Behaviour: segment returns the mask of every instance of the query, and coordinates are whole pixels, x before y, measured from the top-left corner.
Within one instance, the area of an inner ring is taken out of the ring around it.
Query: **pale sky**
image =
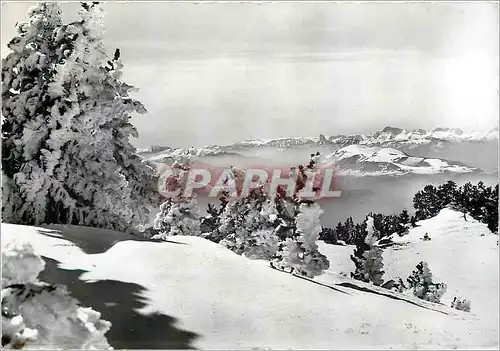
[[[462,3],[222,3],[115,2],[102,4],[106,14],[106,44],[111,55],[117,46],[121,49],[125,80],[141,90],[134,95],[145,104],[149,114],[133,117],[141,137],[134,142],[139,148],[151,145],[192,146],[229,143],[243,139],[344,134],[373,131],[388,125],[409,128],[457,127],[467,129],[487,129],[498,125],[499,103],[498,91],[499,37],[498,3]],[[2,58],[6,55],[6,42],[15,34],[14,25],[25,18],[26,10],[33,4],[18,2],[3,2],[2,7]],[[79,3],[64,3],[66,20],[75,20]]]

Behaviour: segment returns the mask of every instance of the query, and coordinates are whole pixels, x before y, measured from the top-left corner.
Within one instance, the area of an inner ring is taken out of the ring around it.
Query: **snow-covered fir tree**
[[[365,238],[358,241],[353,255],[350,256],[355,265],[355,272],[351,273],[352,278],[366,282],[371,282],[375,285],[379,286],[383,284],[382,276],[384,275],[383,266],[382,249],[376,246],[377,237],[375,231],[373,217],[368,216],[366,222],[367,234]]]
[[[23,107],[8,110],[8,118],[20,120],[24,127],[20,134],[2,132],[3,139],[11,139],[11,144],[19,145],[24,154],[18,159],[19,167],[7,174],[5,192],[7,197],[3,209],[4,219],[9,222],[32,224],[51,223],[65,223],[89,225],[121,230],[130,230],[147,220],[149,202],[156,200],[151,182],[153,170],[141,162],[128,138],[138,136],[129,121],[131,113],[145,113],[144,107],[128,95],[132,87],[120,81],[121,65],[118,50],[110,61],[106,55],[102,41],[103,28],[102,21],[103,14],[97,3],[82,5],[80,13],[81,21],[66,25],[53,25],[47,35],[47,41],[54,40],[57,53],[64,58],[49,63],[53,69],[46,75],[34,73],[43,89],[43,100],[34,101],[30,113],[34,116],[27,120]],[[19,99],[3,94],[3,103],[8,106],[19,104]],[[20,69],[11,65],[6,68],[11,75],[19,75]],[[18,94],[24,94],[27,87],[21,85]],[[44,61],[40,59],[34,63],[39,66]],[[7,90],[4,79],[3,93]],[[31,137],[34,132],[38,138]]]
[[[217,229],[218,235],[224,238],[219,243],[238,254],[252,259],[271,259],[274,255],[278,247],[278,238],[275,234],[275,223],[277,212],[273,202],[269,198],[263,187],[257,187],[250,190],[247,196],[229,201],[220,217],[220,225]]]
[[[441,298],[445,293],[447,289],[446,283],[434,283],[432,278],[432,274],[426,262],[421,261],[416,267],[412,273],[407,279],[409,286],[413,291],[413,295],[419,298],[427,301],[439,303]]]
[[[48,94],[48,85],[56,73],[56,68],[70,51],[64,35],[54,35],[56,29],[61,28],[62,23],[61,16],[62,12],[57,3],[42,3],[31,8],[27,14],[28,19],[17,26],[17,35],[7,45],[11,52],[2,61],[2,169],[3,191],[2,216],[4,221],[16,222],[26,220],[24,214],[20,210],[25,200],[19,185],[14,180],[16,174],[22,173],[26,163],[40,156],[40,150],[49,133],[47,121],[50,117],[54,99]]]
[[[327,258],[318,251],[317,241],[321,232],[320,217],[323,211],[317,203],[301,203],[298,207],[298,213],[295,219],[296,230],[292,235],[279,244],[279,249],[270,264],[276,268],[300,275],[312,278],[323,273],[323,271],[329,268],[329,262]]]
[[[194,194],[191,196],[185,196],[186,183],[191,164],[193,160],[189,154],[185,155],[181,155],[173,164],[171,168],[172,173],[164,180],[164,190],[172,193],[177,191],[177,195],[169,197],[160,205],[160,211],[157,215],[154,222],[154,227],[159,233],[153,236],[153,239],[162,239],[166,240],[170,235],[184,235],[199,236],[201,233],[201,220],[200,209]]]
[[[283,191],[279,191],[275,200],[278,216],[277,220],[279,224],[275,231],[280,241],[278,250],[271,261],[271,266],[292,273],[313,278],[329,268],[329,260],[318,251],[317,241],[322,230],[320,223],[320,217],[323,211],[310,194],[318,190],[316,181],[321,169],[317,164],[322,160],[320,153],[312,154],[308,166],[299,165],[297,172],[291,168],[291,175],[296,181],[295,193],[290,197]]]
[[[80,307],[78,301],[70,296],[65,286],[55,285],[38,281],[37,276],[44,269],[45,263],[40,257],[36,255],[29,244],[17,243],[11,243],[2,249],[2,286],[1,295],[2,317],[2,346],[8,348],[25,348],[104,349],[110,349],[105,334],[111,328],[111,323],[100,319],[100,314],[90,308]]]

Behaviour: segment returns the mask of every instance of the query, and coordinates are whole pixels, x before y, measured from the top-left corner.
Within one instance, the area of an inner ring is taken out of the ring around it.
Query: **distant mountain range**
[[[438,145],[445,143],[468,142],[485,142],[498,140],[499,131],[498,127],[487,131],[482,131],[466,132],[460,129],[454,128],[436,128],[431,130],[417,129],[411,131],[394,127],[388,126],[372,134],[336,135],[328,137],[322,134],[317,137],[290,137],[270,139],[246,140],[223,146],[215,145],[198,148],[202,154],[216,154],[241,149],[267,147],[274,148],[290,148],[303,146],[326,145],[330,145],[340,147],[351,145],[360,145],[397,148],[402,146],[407,148],[412,146],[417,147],[423,145]],[[165,146],[152,146],[152,147],[138,150],[139,153],[153,153],[170,150],[180,150]]]
[[[387,147],[397,147],[403,145],[411,145],[418,146],[424,144],[436,144],[450,142],[481,142],[497,140],[499,132],[498,127],[491,130],[486,131],[464,132],[463,130],[455,128],[436,128],[428,131],[423,129],[416,129],[411,131],[394,127],[388,126],[383,129],[372,134],[336,135],[328,137],[322,134],[318,137],[297,137],[281,138],[265,140],[250,140],[239,142],[227,146],[224,148],[233,149],[256,147],[278,147],[282,148],[306,145],[334,145],[336,146],[361,145]]]

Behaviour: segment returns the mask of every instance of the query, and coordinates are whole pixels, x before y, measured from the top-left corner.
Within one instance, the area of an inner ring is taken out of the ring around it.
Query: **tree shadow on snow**
[[[193,349],[192,343],[199,335],[192,332],[176,328],[177,319],[167,315],[156,313],[148,315],[141,314],[135,311],[146,306],[146,300],[140,296],[145,290],[141,285],[111,280],[103,280],[95,282],[84,282],[78,278],[86,271],[80,270],[66,270],[58,268],[58,261],[43,256],[46,263],[44,271],[40,274],[39,279],[47,282],[66,285],[72,296],[80,301],[82,307],[91,307],[97,311],[101,312],[102,319],[110,321],[113,325],[106,335],[111,346],[117,349]]]
[[[38,233],[51,237],[65,240],[74,244],[87,254],[94,254],[103,253],[110,249],[112,246],[121,241],[137,241],[161,243],[170,243],[174,244],[185,245],[184,243],[172,241],[148,239],[116,231],[90,227],[63,225],[48,225],[43,227],[43,229],[38,229]]]

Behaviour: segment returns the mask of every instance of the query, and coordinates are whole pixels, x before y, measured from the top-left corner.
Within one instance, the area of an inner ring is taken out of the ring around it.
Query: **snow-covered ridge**
[[[342,148],[324,158],[326,162],[332,162],[339,174],[361,176],[419,174],[433,174],[445,172],[467,173],[480,171],[479,169],[467,166],[461,163],[434,158],[412,157],[401,151],[390,148],[372,147],[361,145],[351,145]]]
[[[228,145],[224,148],[232,148],[239,149],[237,148],[260,147],[290,147],[306,145],[312,145],[317,144],[321,139],[317,137],[283,137],[281,138],[269,139],[247,140]]]
[[[422,129],[408,130],[392,127],[385,127],[385,128],[370,135],[366,135],[360,143],[361,144],[374,145],[383,145],[387,143],[420,144],[424,144],[435,143],[440,141],[445,142],[482,142],[498,140],[498,128],[484,131],[468,131],[466,132],[457,128],[435,128],[427,131]]]
[[[157,147],[154,149],[149,148],[138,150],[138,154],[143,157],[150,161],[157,162],[163,162],[168,160],[172,160],[180,156],[188,153],[193,156],[197,157],[212,156],[235,155],[239,155],[238,153],[231,151],[226,150],[222,147],[215,145],[210,146],[199,148],[179,148],[173,149],[169,147]]]
[[[408,130],[389,126],[370,134],[336,135],[328,137],[322,134],[318,137],[286,137],[270,139],[266,139],[246,140],[227,145],[213,145],[200,148],[196,148],[196,154],[203,156],[237,152],[242,149],[261,148],[290,148],[306,146],[315,146],[330,145],[334,147],[342,147],[352,145],[360,145],[385,147],[411,149],[418,146],[427,145],[439,147],[446,143],[475,142],[489,142],[498,140],[499,136],[499,132],[498,127],[484,131],[466,131],[456,128],[436,128],[429,130],[420,129]],[[163,151],[163,157],[167,157],[171,154],[185,151],[187,149],[156,146],[154,147],[138,150],[138,154],[149,155]]]
[[[371,134],[337,135],[327,137],[322,134],[318,137],[292,137],[261,140],[248,140],[225,146],[225,148],[264,147],[291,147],[305,145],[319,145],[332,144],[344,146],[355,144],[374,146],[383,146],[388,143],[403,143],[426,144],[439,141],[450,142],[464,142],[462,141],[477,142],[498,140],[499,131],[497,127],[490,130],[482,131],[466,131],[456,128],[436,128],[429,130],[419,129],[409,130],[388,126]]]
[[[143,148],[137,149],[137,153],[140,154],[150,153],[154,153],[166,151],[170,151],[174,150],[170,147],[168,146],[162,146],[154,145],[147,148]]]

